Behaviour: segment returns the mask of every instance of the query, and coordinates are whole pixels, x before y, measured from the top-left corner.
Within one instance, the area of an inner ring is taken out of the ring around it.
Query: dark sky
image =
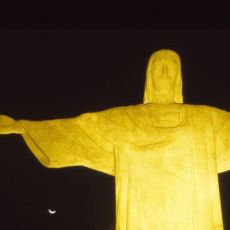
[[[181,30],[126,30],[98,30],[66,30],[0,30],[0,93],[0,114],[6,114],[17,119],[23,119],[36,120],[73,117],[85,112],[101,110],[117,106],[142,103],[146,67],[148,59],[152,52],[164,48],[174,49],[181,56],[184,87],[184,102],[191,104],[203,104],[213,106],[230,111],[230,70],[230,30]],[[114,229],[115,213],[115,195],[114,178],[99,172],[81,167],[73,167],[61,169],[48,169],[41,166],[31,153],[19,135],[9,135],[0,137],[1,160],[0,179],[1,229],[35,230],[39,229],[59,229],[110,230]],[[230,189],[230,173],[225,173],[220,176],[220,185],[225,228],[230,230],[230,221],[227,217],[230,213],[230,200],[228,196]],[[51,216],[48,212],[49,208],[56,209],[56,214]]]

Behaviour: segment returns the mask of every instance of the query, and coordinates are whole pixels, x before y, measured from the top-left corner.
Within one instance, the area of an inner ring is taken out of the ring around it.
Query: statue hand
[[[24,132],[23,131],[22,126],[21,128],[19,123],[12,118],[8,116],[4,115],[0,115],[0,134],[7,134],[16,133],[20,134]]]

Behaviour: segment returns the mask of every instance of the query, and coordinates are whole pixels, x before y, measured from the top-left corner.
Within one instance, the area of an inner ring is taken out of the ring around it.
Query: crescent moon
[[[53,215],[56,213],[56,210],[48,209],[48,212]]]

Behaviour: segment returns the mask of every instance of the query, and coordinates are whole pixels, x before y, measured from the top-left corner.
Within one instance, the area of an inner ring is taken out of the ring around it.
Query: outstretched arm
[[[215,132],[216,150],[217,168],[219,173],[223,172],[228,171],[230,170],[230,113],[225,111],[221,111],[219,110],[216,117],[215,121],[216,125],[216,134]]]
[[[113,175],[114,164],[112,150],[113,152],[113,145],[105,139],[106,133],[103,132],[103,128],[104,124],[98,119],[97,115],[93,113],[89,113],[74,118],[64,119],[59,119],[40,121],[34,121],[22,120],[16,121],[8,116],[0,115],[0,134],[8,134],[13,133],[22,134],[22,135],[28,146],[40,163],[47,167],[56,168],[71,166],[85,166],[108,174]]]
[[[0,135],[5,134],[22,134],[24,131],[21,125],[16,121],[12,118],[8,116],[4,115],[0,115]]]

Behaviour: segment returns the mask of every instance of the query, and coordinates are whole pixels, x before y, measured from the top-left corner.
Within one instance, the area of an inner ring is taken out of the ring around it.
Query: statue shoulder
[[[95,113],[95,114],[100,115],[112,114],[116,115],[114,114],[119,114],[121,115],[127,112],[132,111],[136,111],[142,109],[140,108],[144,106],[142,104],[138,104],[136,105],[120,106],[111,108],[101,111]]]
[[[186,105],[186,104],[184,105],[189,114],[193,116],[194,117],[203,117],[209,120],[209,119],[213,121],[214,123],[217,122],[221,122],[225,120],[230,118],[230,113],[227,111],[216,107],[205,105]]]
[[[183,106],[185,106],[188,110],[192,110],[196,112],[213,113],[213,112],[216,113],[223,113],[224,111],[224,113],[228,112],[224,110],[213,106],[205,105],[199,105],[187,104],[183,104]]]
[[[132,111],[136,111],[140,110],[141,105],[131,105],[129,106],[121,106],[110,108],[103,110],[99,111],[89,112],[84,113],[77,117],[77,119],[80,118],[80,120],[95,121],[95,122],[104,118],[107,119],[112,120],[117,120],[122,119],[122,120],[126,118],[128,113]]]

